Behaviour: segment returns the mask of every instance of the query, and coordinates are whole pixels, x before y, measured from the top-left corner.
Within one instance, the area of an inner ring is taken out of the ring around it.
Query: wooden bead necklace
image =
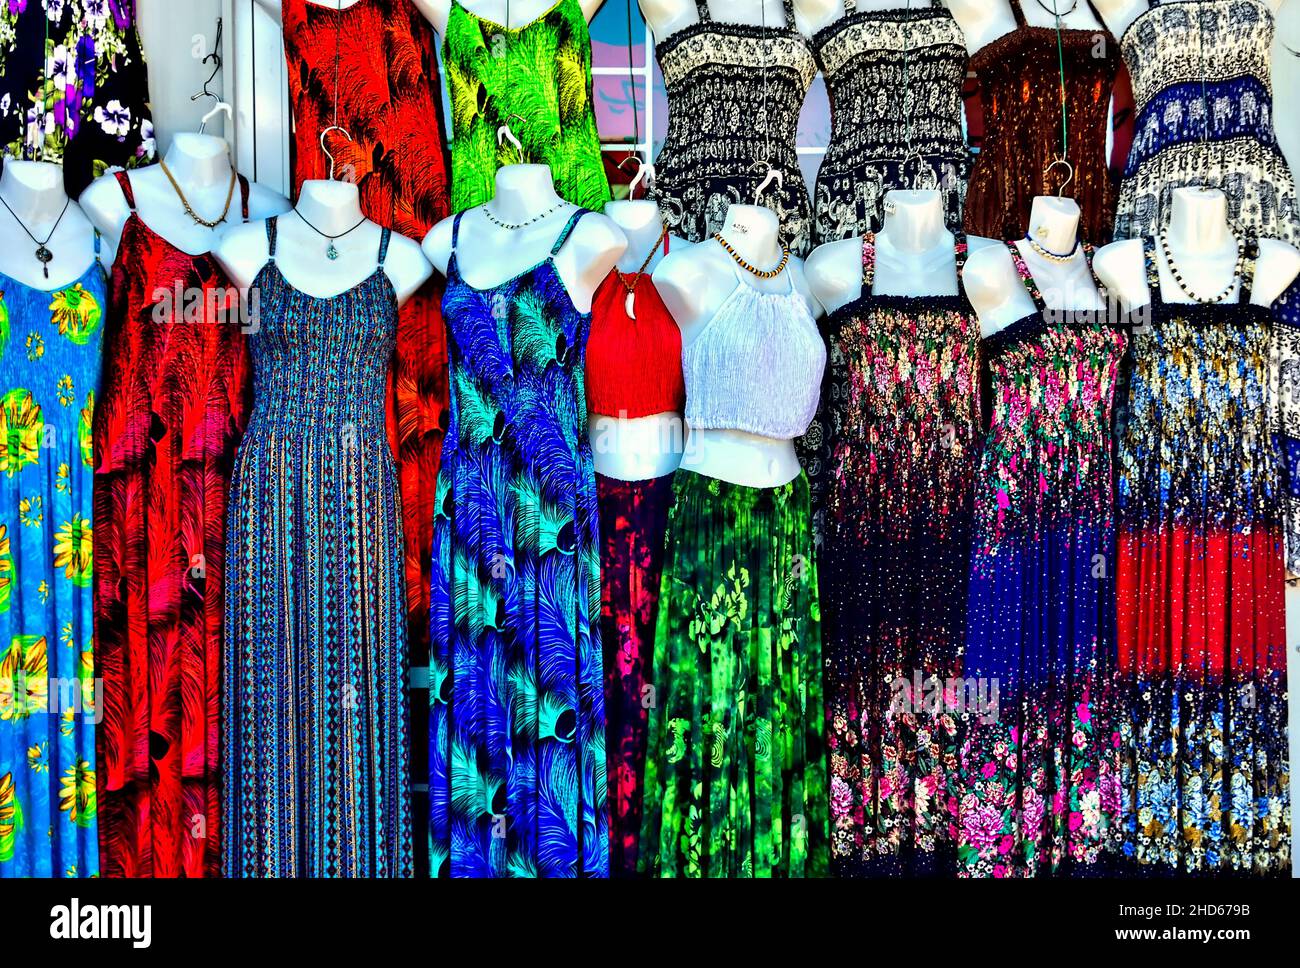
[[[782,246],[782,258],[774,269],[762,270],[755,267],[742,258],[720,232],[715,232],[712,237],[730,256],[741,268],[761,279],[771,279],[781,274],[788,263],[791,254],[788,247]]]
[[[1237,237],[1237,256],[1232,277],[1226,287],[1216,296],[1208,298],[1196,294],[1186,283],[1175,261],[1166,232],[1160,232],[1158,237],[1167,267],[1181,291],[1192,300],[1203,305],[1217,304],[1226,299],[1237,285],[1243,271],[1246,248],[1244,235]]]

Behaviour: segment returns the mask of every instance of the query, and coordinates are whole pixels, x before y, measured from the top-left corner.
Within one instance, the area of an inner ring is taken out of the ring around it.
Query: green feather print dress
[[[575,205],[599,211],[611,196],[603,165],[592,97],[591,39],[579,0],[560,0],[536,20],[513,30],[479,17],[452,0],[442,54],[452,107],[452,209],[457,213],[490,200],[494,193],[494,175],[499,166],[518,163],[550,165],[558,194]],[[497,130],[505,123],[522,145],[522,151],[505,138],[498,145]]]

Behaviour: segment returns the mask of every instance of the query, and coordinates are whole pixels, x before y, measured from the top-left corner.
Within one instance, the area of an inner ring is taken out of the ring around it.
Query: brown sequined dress
[[[1018,27],[973,54],[969,65],[979,79],[985,122],[985,141],[972,169],[965,206],[965,230],[971,234],[1002,239],[1022,238],[1027,232],[1031,202],[1036,195],[1055,194],[1067,174],[1061,166],[1046,174],[1045,168],[1060,155],[1062,118],[1060,66],[1056,28],[1027,25],[1018,0],[1011,0]],[[1064,60],[1068,142],[1067,158],[1074,168],[1074,178],[1064,192],[1077,200],[1082,212],[1080,234],[1084,241],[1099,244],[1109,241],[1116,207],[1116,188],[1106,165],[1106,135],[1112,88],[1119,66],[1119,47],[1107,31],[1100,29],[1062,29],[1059,47]]]

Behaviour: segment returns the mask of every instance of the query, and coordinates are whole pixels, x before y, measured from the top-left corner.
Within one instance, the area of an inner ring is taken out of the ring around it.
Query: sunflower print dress
[[[448,19],[443,55],[452,112],[452,209],[458,213],[493,198],[495,172],[501,165],[525,163],[549,165],[554,175],[556,191],[566,200],[581,207],[600,210],[611,195],[604,169],[592,98],[591,39],[579,0],[560,0],[541,17],[515,30],[484,20],[453,0]],[[523,146],[519,150],[507,139],[498,144],[496,130],[505,123]]]
[[[91,416],[99,380],[102,327],[107,282],[95,239],[96,259],[78,279],[55,290],[32,288],[0,273],[0,490],[0,876],[79,877],[98,873],[94,728],[96,709],[92,652],[92,483]]]

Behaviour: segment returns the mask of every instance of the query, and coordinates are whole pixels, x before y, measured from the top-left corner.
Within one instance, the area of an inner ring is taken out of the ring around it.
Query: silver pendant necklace
[[[71,198],[69,197],[49,233],[43,241],[38,239],[27,227],[3,198],[0,198],[0,202],[32,241],[36,244],[35,257],[41,263],[45,279],[49,278],[48,264],[55,258],[48,245],[56,231],[71,203]]]
[[[368,221],[364,216],[353,226],[336,235],[330,235],[322,231],[310,222],[295,209],[295,213],[303,223],[328,241],[328,245],[325,251],[325,255],[329,260],[334,261],[338,259],[340,254],[333,242],[338,239],[343,237],[355,230]]]

